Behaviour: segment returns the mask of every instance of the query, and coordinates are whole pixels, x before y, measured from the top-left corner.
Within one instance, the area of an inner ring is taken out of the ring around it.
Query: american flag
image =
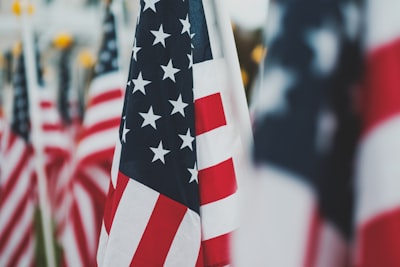
[[[223,25],[216,15],[215,3],[211,1],[184,1],[176,0],[154,1],[144,0],[141,4],[132,52],[131,62],[120,129],[120,140],[116,148],[110,188],[105,210],[104,221],[98,249],[97,262],[99,266],[225,266],[231,264],[230,237],[238,222],[236,217],[237,175],[240,171],[237,160],[243,149],[239,128],[247,126],[239,124],[234,112],[238,110],[231,100],[235,97],[229,84],[232,80],[228,68],[227,50],[222,49],[221,33],[223,29],[232,34],[228,18]],[[243,91],[243,96],[239,101],[247,108]]]
[[[16,71],[13,77],[14,95],[11,126],[6,127],[2,142],[2,153],[0,185],[0,266],[32,266],[34,262],[34,236],[33,219],[36,200],[35,193],[35,176],[33,156],[33,150],[30,140],[30,122],[26,76],[23,56],[21,55],[18,59]]]
[[[118,45],[116,36],[115,17],[107,5],[103,27],[103,38],[98,58],[98,62],[95,67],[95,76],[88,91],[88,103],[76,152],[77,161],[71,187],[72,201],[67,222],[62,232],[64,252],[64,266],[94,266],[106,195],[110,178],[110,173],[114,148],[117,138],[121,111],[123,103],[122,77],[118,65]]]
[[[358,35],[359,31],[357,18],[358,12],[357,1],[345,0],[311,1],[272,1],[270,6],[266,32],[268,40],[268,54],[265,61],[262,86],[255,93],[254,156],[257,179],[253,180],[251,201],[240,236],[241,248],[238,266],[308,266],[348,266],[349,261],[350,243],[352,236],[352,214],[353,197],[352,178],[353,174],[352,165],[360,124],[357,112],[354,107],[355,84],[359,75],[361,60]]]
[[[400,255],[397,249],[400,245],[399,225],[400,211],[400,193],[399,189],[400,183],[399,177],[400,171],[399,165],[400,145],[399,141],[400,129],[400,105],[398,100],[400,96],[400,18],[397,11],[400,7],[400,3],[396,1],[384,0],[386,1],[366,0],[366,13],[365,73],[362,89],[362,96],[363,132],[358,153],[356,183],[356,212],[355,216],[356,236],[356,253],[355,266],[365,267],[380,266],[400,266]]]

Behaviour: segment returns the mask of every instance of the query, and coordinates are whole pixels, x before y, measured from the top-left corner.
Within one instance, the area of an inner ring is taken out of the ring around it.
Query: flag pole
[[[243,127],[240,127],[241,131],[241,136],[243,144],[247,146],[253,140],[249,113],[243,82],[241,78],[241,74],[237,51],[228,13],[226,11],[227,1],[215,0],[217,1],[213,1],[216,12],[215,13],[219,31],[222,41],[222,50],[227,63],[227,67],[231,83],[233,95],[233,103],[237,109],[237,114],[235,114]]]
[[[52,231],[51,215],[49,203],[47,183],[45,168],[45,159],[43,143],[39,102],[39,88],[36,67],[35,51],[34,44],[32,26],[32,21],[29,13],[30,13],[32,7],[29,0],[23,0],[21,3],[20,8],[22,27],[22,36],[23,42],[24,60],[27,76],[27,83],[29,103],[29,110],[31,122],[31,140],[35,154],[35,166],[37,177],[40,213],[44,237],[45,253],[47,264],[48,267],[56,267],[55,260],[54,243]]]

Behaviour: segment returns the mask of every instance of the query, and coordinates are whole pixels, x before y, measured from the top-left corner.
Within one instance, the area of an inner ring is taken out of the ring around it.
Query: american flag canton
[[[26,73],[23,54],[21,54],[18,59],[15,73],[13,77],[14,95],[14,99],[12,117],[12,128],[13,132],[22,137],[25,141],[29,142],[29,135],[30,121],[29,110],[28,95],[27,86]]]
[[[118,54],[117,47],[118,45],[116,40],[115,22],[115,18],[113,14],[110,9],[110,6],[107,6],[103,26],[103,38],[100,49],[99,58],[97,63],[95,67],[95,74],[94,72],[95,77],[100,76],[104,74],[118,70]]]
[[[199,214],[199,198],[197,174],[194,117],[193,75],[192,70],[192,47],[189,17],[189,1],[173,0],[155,1],[141,1],[141,13],[138,19],[130,69],[120,130],[120,137],[122,148],[119,170],[127,176],[182,204]]]

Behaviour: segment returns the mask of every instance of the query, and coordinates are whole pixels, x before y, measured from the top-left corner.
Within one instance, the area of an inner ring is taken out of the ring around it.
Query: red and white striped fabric
[[[34,230],[33,219],[36,202],[35,191],[35,175],[32,146],[28,144],[20,137],[11,131],[11,128],[7,127],[4,133],[2,143],[2,151],[0,187],[0,266],[32,266],[34,263]]]
[[[95,258],[107,191],[110,178],[113,151],[117,140],[123,96],[122,86],[123,80],[121,73],[113,72],[96,77],[93,81],[89,90],[89,100],[83,123],[83,127],[76,154],[77,159],[75,171],[72,180],[70,195],[65,195],[65,201],[70,204],[68,220],[62,230],[62,243],[64,250],[64,266],[94,266]]]
[[[10,127],[6,127],[2,144],[1,178],[0,211],[0,231],[1,235],[0,248],[1,253],[0,262],[0,266],[29,266],[33,264],[34,258],[34,239],[33,216],[36,204],[36,183],[34,154],[32,145],[27,143],[13,132]],[[56,109],[47,89],[38,89],[40,100],[40,112],[42,127],[42,136],[44,151],[46,158],[46,174],[50,185],[58,179],[59,170],[68,154],[68,140],[61,125],[61,122]],[[49,190],[49,195],[53,191]]]
[[[368,0],[367,5],[366,71],[363,90],[364,98],[363,106],[364,124],[364,131],[359,150],[359,155],[357,164],[356,213],[355,219],[356,227],[356,266],[362,267],[383,266],[400,266],[400,255],[397,250],[400,245],[400,234],[399,230],[400,216],[400,138],[400,77],[400,17],[398,13],[400,2],[395,0]]]
[[[196,137],[200,199],[201,205],[200,210],[201,218],[194,212],[186,208],[174,217],[168,223],[159,219],[156,215],[163,216],[156,211],[166,205],[179,205],[162,196],[157,192],[118,172],[120,148],[116,148],[112,177],[102,230],[98,253],[98,266],[137,266],[133,263],[140,260],[132,257],[144,241],[145,233],[150,227],[154,229],[166,227],[176,227],[176,235],[168,238],[171,243],[160,244],[159,258],[154,262],[163,262],[163,266],[213,266],[215,262],[224,264],[216,266],[225,266],[231,262],[230,234],[238,227],[237,208],[237,173],[241,173],[238,160],[243,150],[243,144],[239,134],[237,121],[234,114],[228,77],[226,71],[226,61],[220,59],[193,65],[194,79],[196,123]],[[186,262],[176,262],[174,253],[184,253]],[[179,236],[191,236],[191,240],[186,246],[180,242]],[[128,223],[133,220],[139,220],[142,227],[133,229]],[[206,79],[202,78],[214,74],[217,70],[219,74],[215,79]],[[121,248],[125,248],[125,254],[121,255],[117,251]],[[174,247],[180,248],[187,247],[186,251],[176,251]],[[200,244],[201,239],[201,246],[196,248],[193,244]],[[131,203],[141,203],[140,207]]]

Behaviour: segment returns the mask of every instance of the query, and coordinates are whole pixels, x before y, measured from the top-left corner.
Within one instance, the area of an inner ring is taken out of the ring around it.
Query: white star
[[[143,12],[150,8],[151,9],[155,12],[156,12],[156,9],[155,4],[161,0],[144,0],[145,5],[143,11]]]
[[[104,51],[100,54],[100,61],[104,62],[109,60],[111,56],[110,55],[108,52]]]
[[[185,19],[179,19],[182,25],[182,29],[181,34],[185,33],[186,31],[190,37],[190,24],[188,16],[188,14]]]
[[[103,30],[108,33],[112,31],[113,29],[113,24],[109,22],[107,23],[103,26]]]
[[[350,3],[344,4],[341,8],[343,15],[344,13],[345,23],[345,27],[348,37],[352,40],[354,40],[357,36],[359,32],[361,19],[360,18],[360,10],[356,5],[356,4],[352,2],[348,2]]]
[[[136,39],[135,37],[134,45],[132,49],[133,54],[133,58],[136,62],[137,60],[137,55],[138,51],[142,50],[141,49],[141,47],[139,47],[138,48]]]
[[[260,112],[256,112],[262,116],[268,113],[277,114],[286,112],[288,106],[286,96],[288,91],[289,91],[296,80],[295,74],[288,70],[284,69],[281,67],[276,67],[270,69],[265,75],[263,81],[263,90],[258,90],[255,95],[257,96],[256,100],[256,107]]]
[[[132,81],[134,84],[134,88],[132,93],[135,93],[137,91],[141,91],[145,96],[145,86],[151,83],[151,81],[145,80],[143,80],[142,73],[140,72],[137,78],[138,79],[132,79]]]
[[[148,109],[150,110],[146,113],[139,113],[144,119],[144,120],[141,127],[143,128],[143,127],[147,125],[151,125],[155,130],[156,128],[156,120],[157,120],[162,117],[158,115],[154,115],[152,106]]]
[[[180,139],[181,138],[183,142],[180,149],[182,149],[186,147],[191,148],[189,149],[193,151],[192,143],[194,139],[194,137],[192,137],[190,133],[190,129],[188,129],[186,134],[184,135],[179,135]]]
[[[191,174],[191,179],[190,177],[189,183],[192,183],[194,180],[198,185],[198,173],[196,165],[196,164],[195,162],[193,169],[187,169]]]
[[[151,32],[155,37],[154,41],[153,42],[153,46],[159,43],[161,43],[165,48],[165,39],[171,36],[170,34],[164,32],[163,30],[163,26],[161,23],[159,30],[157,31],[151,31]]]
[[[127,83],[127,86],[130,86],[131,82],[130,79]]]
[[[107,47],[111,50],[115,50],[116,48],[116,44],[115,40],[111,40],[107,42]]]
[[[122,135],[122,142],[126,143],[126,134],[131,130],[127,128],[126,127],[126,120],[124,123]]]
[[[187,56],[189,60],[189,64],[188,69],[192,68],[193,64],[193,58],[192,54],[188,54]]]
[[[178,112],[184,117],[185,117],[184,108],[189,104],[182,102],[182,97],[180,94],[178,98],[176,101],[172,100],[169,100],[169,102],[173,105],[173,109],[171,113],[171,115],[172,115]]]
[[[162,70],[163,68],[164,73],[163,80],[165,80],[167,78],[171,79],[174,83],[175,81],[175,74],[180,71],[180,69],[174,68],[173,63],[172,65],[172,60],[169,60],[168,64],[165,66],[161,65]]]
[[[165,150],[163,147],[162,142],[161,140],[157,148],[150,147],[154,154],[154,158],[153,156],[152,162],[155,162],[156,160],[160,160],[161,162],[165,164],[165,161],[164,156],[170,152],[169,150]]]
[[[306,38],[310,47],[314,50],[313,65],[314,71],[322,75],[327,74],[332,71],[336,64],[339,47],[339,38],[333,28],[329,27],[325,27],[312,30],[306,34]]]

